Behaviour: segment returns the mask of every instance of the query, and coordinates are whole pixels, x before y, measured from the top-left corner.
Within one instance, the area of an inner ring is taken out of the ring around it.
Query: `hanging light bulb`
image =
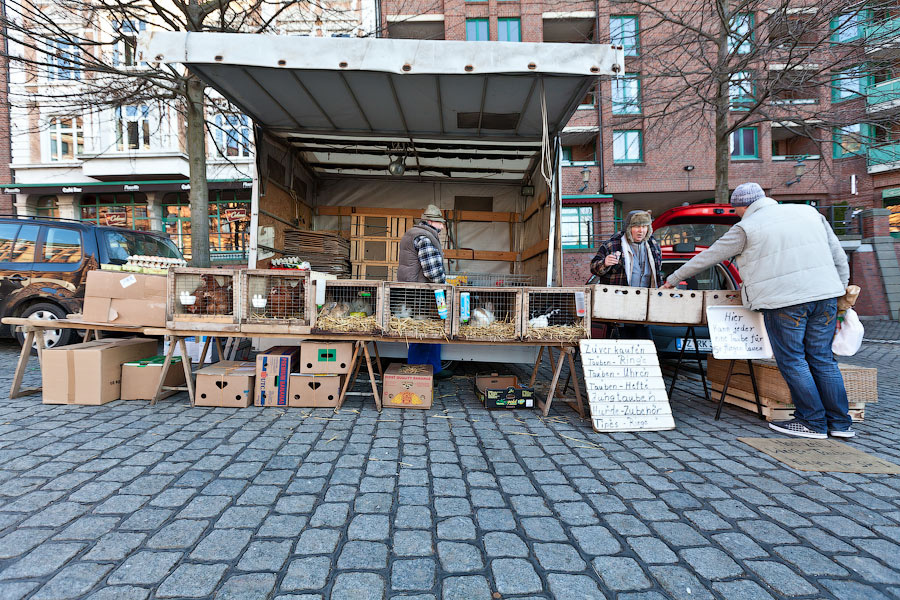
[[[405,172],[405,165],[402,157],[397,157],[391,161],[388,167],[389,173],[394,176],[402,176]]]

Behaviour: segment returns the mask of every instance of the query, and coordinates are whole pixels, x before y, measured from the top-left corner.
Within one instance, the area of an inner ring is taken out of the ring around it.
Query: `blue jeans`
[[[442,370],[441,351],[441,344],[434,344],[410,343],[408,347],[408,364],[431,364],[433,367],[433,374],[436,374]]]
[[[846,430],[853,423],[848,413],[848,401],[843,379],[831,350],[831,346],[836,328],[837,299],[828,299],[763,311],[766,327],[778,368],[788,385],[795,408],[794,417],[819,433],[825,433],[829,430]]]

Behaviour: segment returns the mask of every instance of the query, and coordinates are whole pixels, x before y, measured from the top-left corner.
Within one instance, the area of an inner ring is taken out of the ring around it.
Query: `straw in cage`
[[[251,276],[248,282],[250,302],[249,311],[252,318],[289,319],[301,319],[305,317],[304,310],[303,280],[297,279],[296,285],[291,285],[289,278],[277,278],[265,276]]]
[[[516,338],[515,313],[514,303],[516,295],[512,293],[476,293],[470,295],[469,305],[474,307],[468,315],[461,313],[460,320],[468,320],[460,325],[459,334],[462,338],[497,340],[507,340]]]
[[[363,286],[340,286],[326,288],[326,301],[317,316],[316,325],[319,329],[341,333],[354,332],[371,332],[379,330],[380,326],[374,313],[372,288]]]
[[[526,339],[532,339],[566,341],[574,341],[584,336],[584,329],[576,312],[574,293],[530,293],[529,298],[530,317],[526,329]]]
[[[227,315],[233,313],[232,293],[233,289],[233,277],[217,277],[211,274],[194,275],[196,274],[176,274],[176,291],[181,314],[206,315]],[[219,278],[223,280],[220,284]]]
[[[388,330],[403,337],[445,337],[445,321],[439,316],[434,291],[430,289],[407,289],[393,288],[390,293],[390,316],[388,324]]]

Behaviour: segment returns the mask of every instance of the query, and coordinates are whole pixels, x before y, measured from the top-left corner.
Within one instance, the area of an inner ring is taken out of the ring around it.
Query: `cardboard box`
[[[294,371],[299,355],[300,348],[296,346],[283,346],[270,349],[264,353],[258,354],[256,359],[255,406],[288,406],[290,374]]]
[[[43,384],[46,403],[100,405],[120,398],[122,367],[124,363],[151,357],[157,354],[158,343],[155,339],[139,338],[103,340],[45,350],[43,354]]]
[[[299,372],[305,374],[349,374],[350,363],[352,356],[353,342],[329,342],[307,341],[300,345],[300,367]]]
[[[535,404],[535,392],[534,388],[520,385],[516,376],[501,376],[496,373],[486,376],[476,376],[475,381],[475,389],[476,395],[482,402],[487,409],[496,409],[533,408]]]
[[[234,407],[249,407],[253,397],[254,383],[256,372],[256,363],[249,361],[222,361],[202,369],[196,373],[195,399],[195,406]]]
[[[429,409],[433,401],[433,369],[431,365],[410,365],[399,363],[392,363],[384,373],[383,380],[383,406],[388,407]]]
[[[95,270],[89,272],[87,277],[83,313],[84,320],[90,322],[123,325],[166,327],[166,276],[110,271]]]
[[[151,358],[128,362],[122,365],[121,389],[120,400],[152,400],[156,392],[165,359],[165,355],[159,355]],[[164,385],[169,387],[184,386],[186,383],[183,365],[180,357],[173,357],[170,362],[170,366],[165,378]],[[174,391],[163,393],[170,396]]]
[[[306,407],[313,408],[317,407],[332,408],[337,407],[341,389],[345,377],[340,375],[323,375],[293,374],[290,377],[289,392],[289,407]]]

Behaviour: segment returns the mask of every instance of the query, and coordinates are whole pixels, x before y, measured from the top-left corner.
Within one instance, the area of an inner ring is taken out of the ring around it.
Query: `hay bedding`
[[[401,337],[414,338],[430,338],[428,339],[442,338],[446,339],[445,320],[435,319],[415,319],[408,317],[403,318],[392,315],[388,325],[388,331]]]
[[[552,326],[535,328],[531,326],[527,327],[525,337],[528,340],[537,340],[558,341],[573,342],[585,337],[584,328],[579,326],[562,325]]]
[[[487,326],[478,326],[466,324],[459,327],[459,338],[493,341],[506,341],[515,339],[517,337],[515,323],[496,321]]]
[[[376,332],[382,329],[374,315],[365,317],[353,316],[348,316],[336,317],[328,315],[319,314],[315,325],[317,329],[338,333]]]

